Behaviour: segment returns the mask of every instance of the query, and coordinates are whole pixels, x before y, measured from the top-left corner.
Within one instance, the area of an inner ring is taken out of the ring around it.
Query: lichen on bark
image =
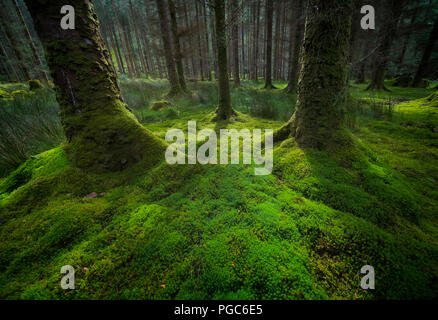
[[[139,123],[123,101],[117,81],[116,73],[110,61],[109,53],[100,34],[98,19],[90,0],[25,0],[35,24],[36,30],[43,44],[47,60],[56,88],[57,99],[60,106],[60,115],[67,139],[66,150],[70,160],[77,167],[96,172],[117,171],[128,167],[145,158],[152,163],[158,163],[163,156],[164,143],[143,127]],[[60,26],[61,17],[60,10],[62,6],[69,4],[75,8],[76,26],[75,30],[63,30]]]

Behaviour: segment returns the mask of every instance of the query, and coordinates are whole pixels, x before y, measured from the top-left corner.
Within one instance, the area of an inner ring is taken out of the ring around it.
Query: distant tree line
[[[185,81],[217,79],[218,69],[214,7],[216,1],[204,0],[166,0],[158,1],[146,0],[92,0],[100,20],[103,38],[110,50],[112,62],[120,75],[132,78],[170,78],[165,55],[171,53],[177,78],[183,90],[186,86]],[[370,89],[383,89],[383,79],[409,73],[415,78],[412,84],[417,86],[423,77],[437,78],[438,54],[436,49],[438,5],[436,0],[381,0],[360,1],[356,0],[351,33],[351,78],[360,83],[371,80]],[[299,59],[304,31],[305,15],[308,5],[308,0],[224,0],[225,28],[228,62],[227,71],[234,85],[238,86],[241,79],[264,80],[267,88],[273,87],[272,80],[288,81],[288,91],[295,92],[299,69]],[[33,30],[31,18],[22,0],[4,0],[0,16],[0,71],[3,81],[21,81],[32,78],[47,79],[47,69],[38,38]],[[376,30],[360,30],[360,7],[366,4],[374,5],[376,12]],[[165,18],[169,22],[169,48],[163,40],[160,23]]]

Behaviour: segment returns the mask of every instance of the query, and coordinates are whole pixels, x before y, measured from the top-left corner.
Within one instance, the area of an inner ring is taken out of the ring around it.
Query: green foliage
[[[361,99],[354,108],[356,125],[352,130],[350,144],[341,143],[324,152],[299,149],[291,138],[275,146],[273,175],[254,177],[252,165],[169,165],[164,162],[153,168],[142,162],[123,172],[108,174],[91,174],[72,167],[61,146],[32,157],[0,182],[0,298],[12,299],[363,299],[379,299],[436,298],[438,278],[438,223],[436,215],[438,204],[438,153],[437,134],[429,126],[438,126],[438,113],[426,98],[394,105],[391,117],[377,115],[370,99],[408,98],[413,89],[375,97],[366,96],[352,88],[353,97]],[[198,129],[217,126],[208,120],[215,107],[215,91],[209,83],[191,84],[192,95],[169,100],[180,112],[176,119],[145,120],[146,127],[162,138],[169,128],[187,129],[187,120],[197,120]],[[236,107],[266,97],[270,101],[291,99],[279,92],[253,89],[252,84],[243,82],[232,94]],[[252,117],[249,110],[242,108],[237,120],[229,123],[228,128],[279,128],[284,122]],[[376,267],[376,291],[365,291],[360,288],[360,269],[365,263]],[[65,291],[60,288],[60,268],[68,263],[76,269],[76,290]],[[172,108],[162,111],[147,111],[151,101],[160,99],[167,91],[166,87],[155,92],[146,90],[144,104],[137,108],[130,106],[138,117],[140,112],[163,114]],[[139,93],[150,84],[128,84],[123,88],[126,101]],[[86,198],[93,191],[100,196]]]
[[[21,90],[17,90],[18,85],[10,86],[5,85],[1,87],[8,88],[11,92],[7,100],[0,103],[0,177],[5,175],[18,166],[31,156],[48,149],[56,146],[64,140],[64,133],[58,115],[58,111],[59,107],[56,101],[54,93],[48,88],[41,89],[31,94],[27,91]]]

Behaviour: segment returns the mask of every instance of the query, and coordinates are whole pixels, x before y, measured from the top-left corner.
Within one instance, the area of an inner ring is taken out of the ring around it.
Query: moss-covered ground
[[[392,92],[374,93],[363,91],[364,86],[352,85],[350,92],[353,97],[348,119],[352,145],[349,149],[342,146],[325,152],[300,149],[292,138],[275,145],[273,174],[266,176],[255,176],[251,165],[170,165],[163,163],[151,168],[144,162],[120,173],[90,174],[70,166],[62,145],[34,156],[0,180],[0,298],[7,299],[364,299],[438,298],[438,107],[424,97],[432,95],[433,90],[390,87]],[[126,101],[140,121],[158,137],[163,139],[169,128],[187,129],[187,120],[196,120],[199,128],[279,128],[292,114],[296,97],[277,90],[264,91],[259,83],[245,82],[232,92],[233,107],[239,112],[238,119],[227,124],[209,121],[216,106],[216,88],[212,82],[190,83],[191,94],[173,99],[157,112],[149,109],[153,101],[161,101],[168,90],[165,81],[122,81],[122,90]],[[376,289],[367,291],[360,288],[361,267],[368,264],[375,268]],[[62,290],[60,268],[70,264],[76,269],[76,290]],[[282,89],[286,84],[276,83]]]

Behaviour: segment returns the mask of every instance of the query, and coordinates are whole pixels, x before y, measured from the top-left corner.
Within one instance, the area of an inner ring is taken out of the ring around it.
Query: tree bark
[[[197,36],[198,48],[199,62],[200,70],[199,72],[201,77],[201,81],[204,81],[204,74],[205,76],[204,68],[204,64],[203,47],[201,41],[201,32],[200,30],[201,26],[199,16],[200,16],[200,12],[199,7],[197,2],[195,4],[196,20],[197,30],[196,34]]]
[[[438,38],[438,18],[434,21],[434,26],[430,34],[430,36],[426,47],[423,54],[421,61],[419,65],[412,84],[413,87],[418,87],[420,84],[424,76],[430,58],[434,47],[436,42]]]
[[[173,0],[168,0],[169,12],[170,14],[171,30],[173,37],[174,51],[177,73],[180,86],[183,90],[186,90],[186,86],[184,74],[184,70],[182,60],[180,41],[178,33],[178,28],[175,5]]]
[[[273,7],[273,0],[266,0],[266,28],[265,26],[266,34],[266,50],[265,79],[265,89],[271,89],[275,88],[272,83],[272,41]]]
[[[226,36],[225,13],[225,0],[214,0],[215,21],[216,39],[218,74],[219,104],[216,112],[216,116],[214,120],[218,121],[221,120],[227,120],[232,116],[234,112],[231,106],[230,90],[228,74],[227,42]]]
[[[210,55],[208,31],[207,16],[206,4],[203,1],[202,12],[203,10],[203,15],[204,21],[203,19],[205,31],[205,51],[206,69],[208,81],[212,80],[211,72],[211,68]]]
[[[301,61],[302,65],[299,84],[297,107],[290,121],[275,133],[274,139],[279,140],[293,136],[301,147],[324,149],[328,144],[333,136],[342,126],[344,114],[343,105],[345,98],[347,73],[348,69],[347,65],[349,57],[349,43],[352,9],[351,1],[339,0],[310,0],[308,7]]]
[[[300,66],[299,61],[300,54],[301,50],[304,31],[304,26],[305,18],[303,15],[303,0],[296,0],[296,8],[294,8],[295,14],[295,29],[293,32],[291,29],[291,43],[293,51],[290,55],[290,61],[289,74],[288,85],[285,90],[289,93],[296,93]]]
[[[254,51],[254,76],[253,80],[258,81],[258,74],[259,54],[259,41],[260,35],[260,16],[261,4],[261,0],[257,0],[256,20],[256,31],[254,45],[255,46]]]
[[[170,84],[171,89],[168,95],[171,96],[181,93],[181,88],[179,83],[174,60],[173,55],[174,57],[171,42],[171,33],[170,33],[166,7],[164,0],[156,0],[160,21],[160,25],[162,37],[164,53],[165,58],[168,72],[168,77]]]
[[[232,29],[232,39],[233,61],[233,74],[234,86],[239,88],[240,84],[239,60],[239,47],[238,22],[236,17],[233,22]],[[237,10],[238,10],[238,5],[237,0],[233,0],[232,5],[232,13],[233,17],[235,15]]]
[[[57,99],[60,105],[60,115],[67,139],[66,153],[76,167],[97,172],[122,170],[142,160],[149,167],[162,160],[165,148],[164,144],[149,131],[141,126],[123,102],[114,68],[109,61],[109,52],[105,46],[99,31],[99,21],[90,0],[25,0],[35,24],[35,28],[43,45],[48,65],[56,87]],[[74,6],[78,24],[75,30],[61,30],[60,25],[61,17],[60,10],[65,3]]]

